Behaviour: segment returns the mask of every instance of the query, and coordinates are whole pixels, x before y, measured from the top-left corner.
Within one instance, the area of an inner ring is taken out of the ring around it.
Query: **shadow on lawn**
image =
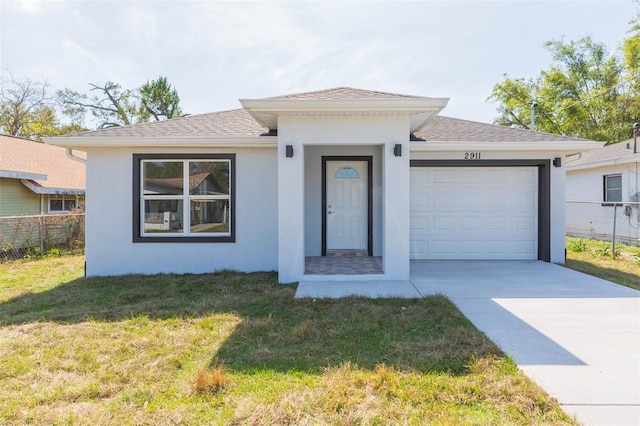
[[[211,361],[212,366],[221,362],[232,371],[252,371],[266,369],[276,371],[319,371],[325,367],[350,362],[365,368],[372,368],[381,363],[401,369],[424,371],[443,371],[463,375],[470,360],[500,353],[498,348],[470,324],[448,299],[439,295],[422,299],[381,299],[347,298],[335,300],[294,299],[295,285],[278,285],[276,273],[259,273],[247,274],[222,272],[213,274],[136,276],[78,279],[41,293],[25,294],[0,304],[0,325],[4,326],[42,321],[70,324],[91,320],[105,322],[126,320],[140,315],[153,319],[208,317],[217,314],[233,314],[242,318],[240,323],[217,350]]]

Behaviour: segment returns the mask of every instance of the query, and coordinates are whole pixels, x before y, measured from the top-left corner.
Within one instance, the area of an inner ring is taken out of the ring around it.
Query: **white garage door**
[[[411,259],[525,260],[534,260],[538,258],[538,205],[538,169],[534,167],[416,167],[411,169]]]

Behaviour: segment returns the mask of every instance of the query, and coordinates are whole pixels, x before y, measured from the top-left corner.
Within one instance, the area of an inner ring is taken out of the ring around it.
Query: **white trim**
[[[437,114],[447,105],[449,98],[391,98],[345,99],[240,99],[242,106],[256,121],[270,129],[277,129],[279,116],[294,115],[381,115],[385,114],[390,115],[412,116],[410,123],[410,133],[421,128],[430,117]]]
[[[43,174],[30,173],[22,172],[17,172],[5,170],[0,170],[0,178],[18,179],[41,180],[45,181],[48,179],[47,175]]]
[[[85,190],[80,189],[58,188],[47,188],[39,186],[29,180],[22,179],[21,183],[36,194],[47,195],[85,195]]]

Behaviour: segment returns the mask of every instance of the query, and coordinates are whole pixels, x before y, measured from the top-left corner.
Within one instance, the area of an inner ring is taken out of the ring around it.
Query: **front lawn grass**
[[[243,274],[227,272],[199,275],[167,275],[82,278],[82,256],[0,263],[0,424],[227,424],[231,425],[336,424],[361,425],[378,424],[575,424],[548,395],[527,378],[443,296],[415,300],[347,298],[338,300],[293,299],[295,286],[277,284],[276,273]]]
[[[616,243],[616,257],[612,257],[612,242],[567,237],[567,253],[565,266],[575,270],[614,282],[640,291],[640,247],[620,243]]]

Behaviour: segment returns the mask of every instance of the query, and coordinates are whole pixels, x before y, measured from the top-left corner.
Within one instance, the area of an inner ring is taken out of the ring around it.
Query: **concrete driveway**
[[[565,411],[587,425],[640,425],[640,292],[546,262],[483,262],[432,261],[411,263],[411,282],[420,295],[443,294],[450,298],[472,323],[511,356],[522,370],[562,404]]]

